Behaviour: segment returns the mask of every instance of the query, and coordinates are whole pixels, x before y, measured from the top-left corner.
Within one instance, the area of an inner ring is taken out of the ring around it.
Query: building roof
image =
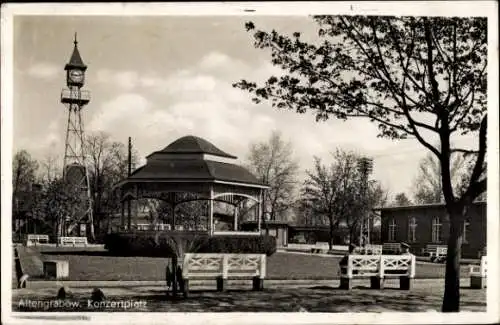
[[[373,210],[386,211],[405,210],[420,209],[436,207],[445,207],[445,203],[431,203],[429,204],[412,205],[404,206],[383,207],[378,207]],[[472,203],[475,205],[486,205],[486,201],[476,201]]]
[[[88,67],[83,63],[83,61],[80,55],[77,44],[76,38],[75,36],[74,47],[73,52],[69,61],[65,66],[65,70],[68,70],[74,68],[79,68],[84,70]]]
[[[208,154],[227,158],[236,159],[237,157],[229,154],[221,150],[207,140],[201,138],[196,136],[189,135],[180,138],[170,144],[166,147],[160,151],[155,152],[152,154],[159,154],[163,153],[174,154]]]

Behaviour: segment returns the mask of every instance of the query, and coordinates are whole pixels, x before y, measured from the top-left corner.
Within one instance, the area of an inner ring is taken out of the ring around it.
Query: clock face
[[[69,73],[69,77],[70,81],[75,82],[82,82],[83,78],[83,72],[80,70],[71,70]]]

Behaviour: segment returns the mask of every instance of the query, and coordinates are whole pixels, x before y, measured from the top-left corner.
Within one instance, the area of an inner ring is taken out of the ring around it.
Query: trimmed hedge
[[[265,254],[269,256],[276,252],[276,241],[274,237],[263,235],[258,236],[246,235],[224,235],[210,236],[205,232],[163,232],[141,231],[142,232],[120,233],[112,233],[107,235],[104,239],[105,248],[113,255],[120,256],[172,257],[177,254],[188,253],[242,253]]]

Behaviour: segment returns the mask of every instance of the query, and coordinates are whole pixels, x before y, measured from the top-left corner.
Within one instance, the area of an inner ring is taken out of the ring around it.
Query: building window
[[[409,218],[408,237],[408,241],[411,242],[416,242],[416,228],[417,226],[416,219],[415,217],[411,217]]]
[[[470,224],[469,220],[464,220],[463,229],[463,243],[468,243],[468,229],[470,225]]]
[[[394,218],[393,218],[389,224],[388,235],[388,241],[395,241],[396,228],[396,224]]]
[[[441,234],[442,224],[439,217],[435,217],[432,222],[432,242],[435,243],[440,243],[442,238],[441,239]]]

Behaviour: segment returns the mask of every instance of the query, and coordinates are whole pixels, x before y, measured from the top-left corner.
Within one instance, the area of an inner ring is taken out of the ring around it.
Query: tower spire
[[[78,49],[77,33],[75,31],[74,38],[74,47],[73,52],[68,63],[66,64],[65,69],[65,70],[69,70],[75,68],[80,69],[84,71],[86,70],[87,66],[84,64]]]

